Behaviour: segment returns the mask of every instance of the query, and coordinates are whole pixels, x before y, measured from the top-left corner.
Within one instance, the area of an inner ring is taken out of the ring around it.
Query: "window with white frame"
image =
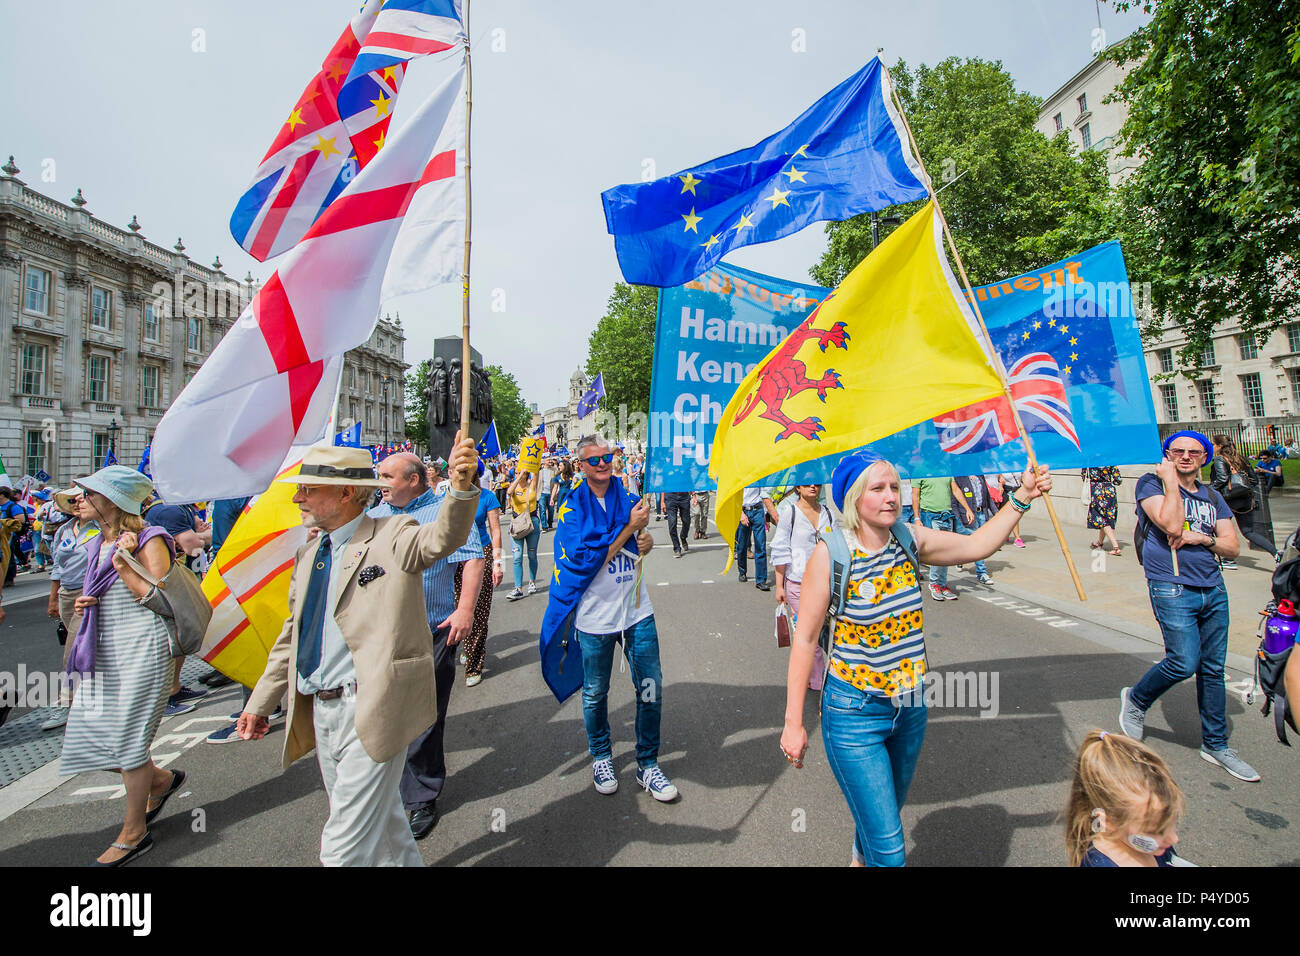
[[[1243,333],[1238,336],[1238,341],[1240,352],[1240,356],[1242,360],[1254,359],[1258,357],[1259,345],[1257,338],[1253,334]]]
[[[28,311],[45,315],[49,315],[49,304],[50,272],[32,266],[28,266],[25,271],[25,285],[24,308]]]
[[[45,382],[47,349],[45,345],[30,343],[23,343],[21,352],[20,390],[23,395],[41,396],[45,394]]]
[[[1088,111],[1087,98],[1086,93],[1082,93],[1077,98],[1080,115]]]
[[[141,370],[141,405],[146,407],[153,408],[159,407],[159,386],[160,370],[158,366],[152,365],[142,365]]]
[[[1291,353],[1300,353],[1300,323],[1293,323],[1286,326],[1286,330],[1288,345],[1288,351]]]
[[[1179,420],[1177,395],[1175,386],[1171,384],[1160,385],[1160,390],[1162,398],[1165,414],[1168,421],[1174,422]]]
[[[1061,113],[1057,113],[1053,118],[1055,126],[1055,131],[1058,133],[1063,130],[1063,116]]]
[[[1174,371],[1174,364],[1171,349],[1161,349],[1158,354],[1161,373],[1170,373]]]
[[[42,429],[26,429],[24,437],[24,456],[25,474],[34,475],[39,471],[47,471],[47,448]]]
[[[1212,380],[1205,379],[1197,382],[1198,397],[1206,421],[1217,420],[1219,413],[1218,405],[1214,390],[1214,384]]]
[[[1200,367],[1206,367],[1213,366],[1217,364],[1215,352],[1215,348],[1213,340],[1209,340],[1200,354],[1198,361]]]
[[[1293,368],[1289,370],[1289,375],[1291,390],[1291,402],[1293,410],[1300,410],[1300,369]]]
[[[1085,150],[1090,149],[1092,145],[1092,140],[1089,123],[1084,123],[1081,129],[1081,137],[1082,145]]]
[[[87,370],[88,392],[89,400],[97,402],[106,402],[108,398],[108,389],[110,365],[110,361],[108,357],[100,355],[92,355],[88,357]]]
[[[1259,373],[1253,373],[1248,375],[1240,376],[1247,415],[1251,417],[1262,417],[1266,414],[1265,410],[1261,380]]]
[[[152,303],[146,302],[143,307],[143,336],[146,342],[160,342],[160,322],[156,311]]]
[[[91,326],[98,328],[107,329],[111,328],[111,294],[108,290],[92,286],[91,293]]]
[[[187,319],[188,327],[188,337],[187,348],[191,351],[198,352],[202,351],[202,319],[199,317],[190,317]]]

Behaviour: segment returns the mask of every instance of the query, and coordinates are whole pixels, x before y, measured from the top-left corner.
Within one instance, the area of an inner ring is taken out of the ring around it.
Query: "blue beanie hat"
[[[837,508],[842,512],[844,499],[849,489],[863,472],[874,462],[882,460],[881,456],[868,448],[864,448],[843,457],[835,467],[832,478],[832,497]]]
[[[1162,444],[1162,452],[1167,456],[1170,444],[1177,438],[1189,438],[1198,441],[1203,447],[1206,455],[1205,464],[1209,464],[1213,460],[1214,454],[1212,442],[1202,433],[1192,430],[1181,430],[1166,437]]]

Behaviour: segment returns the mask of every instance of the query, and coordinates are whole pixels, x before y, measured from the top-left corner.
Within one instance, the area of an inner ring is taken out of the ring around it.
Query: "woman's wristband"
[[[1022,503],[1013,491],[1008,497],[1011,504],[1014,509],[1021,513],[1025,513],[1029,511],[1032,503]]]

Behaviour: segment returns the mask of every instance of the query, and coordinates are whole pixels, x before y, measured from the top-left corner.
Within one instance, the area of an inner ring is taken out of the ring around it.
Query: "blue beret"
[[[1213,443],[1203,434],[1193,430],[1181,430],[1166,437],[1162,444],[1162,453],[1167,455],[1169,447],[1176,438],[1189,438],[1198,441],[1203,447],[1206,455],[1205,464],[1209,463],[1214,458]]]
[[[882,460],[881,456],[868,448],[864,448],[842,458],[835,468],[832,477],[832,497],[837,508],[842,512],[845,495],[849,489],[858,478],[872,463]]]

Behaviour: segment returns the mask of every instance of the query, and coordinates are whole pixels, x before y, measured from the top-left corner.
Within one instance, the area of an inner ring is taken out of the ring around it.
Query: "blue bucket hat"
[[[1174,440],[1180,438],[1188,438],[1198,441],[1202,446],[1205,452],[1205,464],[1208,465],[1214,456],[1213,444],[1209,438],[1202,433],[1192,430],[1181,430],[1168,436],[1162,443],[1162,453],[1167,456],[1169,447]]]
[[[843,503],[848,490],[863,472],[874,462],[882,460],[881,456],[867,447],[842,458],[833,471],[832,482],[832,497],[838,510],[843,511]]]
[[[73,482],[85,490],[101,494],[124,512],[133,515],[140,515],[143,503],[153,491],[153,484],[150,478],[137,470],[121,465],[112,465],[101,469],[93,474]]]

